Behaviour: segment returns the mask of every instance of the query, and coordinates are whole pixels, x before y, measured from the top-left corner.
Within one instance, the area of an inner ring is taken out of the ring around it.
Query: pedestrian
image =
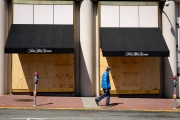
[[[104,94],[99,97],[95,99],[96,104],[99,105],[98,103],[104,98],[106,97],[106,102],[105,106],[112,106],[109,104],[110,100],[110,91],[111,87],[110,82],[109,73],[111,69],[112,68],[108,66],[106,69],[107,70],[103,73],[102,78],[101,88],[103,89],[104,93]]]

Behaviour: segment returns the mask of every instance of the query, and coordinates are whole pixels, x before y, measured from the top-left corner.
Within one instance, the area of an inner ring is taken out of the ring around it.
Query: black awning
[[[37,25],[33,24],[29,25],[19,24],[12,24],[10,29],[9,33],[5,46],[5,53],[37,53],[41,54],[53,53],[74,53],[74,30],[73,25]]]
[[[101,28],[100,31],[100,36],[101,46],[103,54],[103,56],[137,56],[156,57],[169,57],[169,50],[165,41],[159,28]]]

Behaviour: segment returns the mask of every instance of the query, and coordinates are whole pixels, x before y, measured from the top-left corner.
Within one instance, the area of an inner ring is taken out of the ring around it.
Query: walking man
[[[110,83],[109,72],[111,69],[112,68],[108,66],[106,69],[107,70],[103,73],[102,78],[101,88],[103,89],[104,93],[104,94],[99,97],[95,99],[96,104],[99,105],[98,102],[99,102],[104,98],[106,97],[106,102],[105,106],[112,106],[109,104],[110,100],[110,91],[111,87]]]

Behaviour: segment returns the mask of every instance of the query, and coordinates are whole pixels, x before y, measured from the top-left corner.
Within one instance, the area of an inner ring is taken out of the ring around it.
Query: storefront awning
[[[23,24],[12,24],[10,29],[9,33],[5,46],[5,53],[30,53],[35,54],[35,53],[40,54],[44,54],[63,53],[74,53],[74,32],[73,25],[40,25],[30,24],[27,25]]]
[[[165,41],[159,28],[101,28],[100,31],[100,37],[101,45],[103,56],[136,56],[155,57],[169,57],[169,50]]]

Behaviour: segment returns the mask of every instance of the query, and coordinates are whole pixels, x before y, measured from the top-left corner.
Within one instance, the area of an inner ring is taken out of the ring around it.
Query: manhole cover
[[[32,99],[15,99],[12,101],[21,102],[30,102],[35,100]]]

